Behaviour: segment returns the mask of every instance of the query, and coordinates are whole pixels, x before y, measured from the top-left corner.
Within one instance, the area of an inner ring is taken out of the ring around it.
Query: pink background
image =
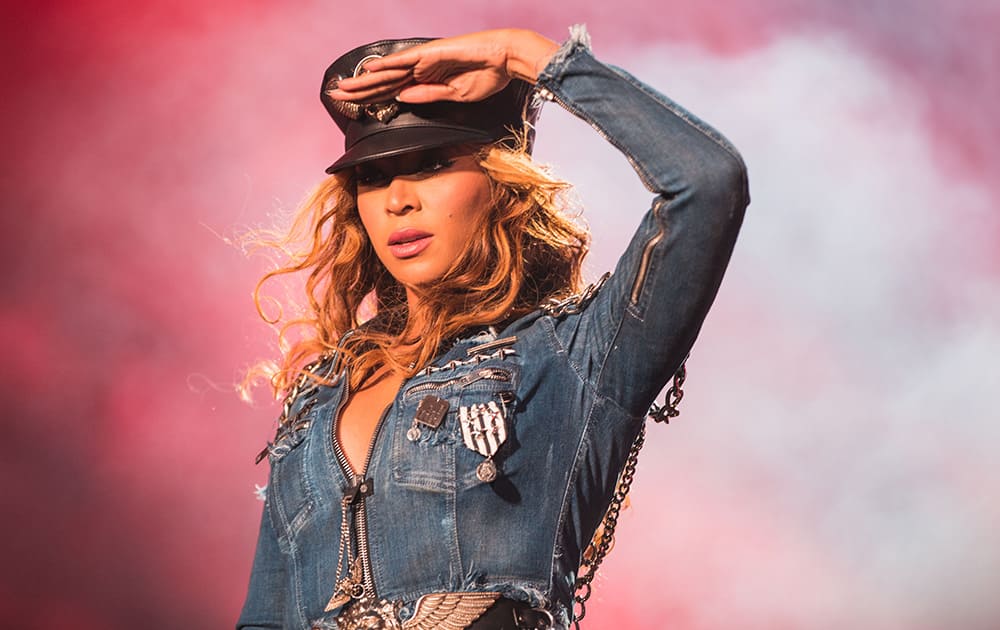
[[[253,494],[267,472],[251,460],[272,433],[277,407],[261,389],[253,407],[239,401],[231,388],[245,366],[274,352],[273,337],[253,312],[249,291],[266,262],[245,256],[232,241],[249,226],[269,225],[294,206],[339,151],[341,139],[317,101],[318,80],[329,61],[352,46],[385,37],[456,34],[488,27],[523,25],[560,40],[571,23],[587,22],[599,57],[625,67],[715,124],[742,150],[750,168],[753,203],[722,292],[694,351],[682,417],[668,427],[653,426],[617,546],[598,579],[585,628],[768,629],[986,629],[1000,626],[1000,468],[997,464],[1000,316],[1000,178],[1000,16],[995,2],[793,0],[554,2],[499,0],[461,3],[157,2],[37,2],[4,9],[2,110],[0,372],[3,407],[0,625],[12,628],[230,628],[242,603],[261,506]],[[550,104],[542,115],[537,156],[579,187],[597,243],[587,271],[591,279],[611,266],[650,199],[622,159],[586,127]]]

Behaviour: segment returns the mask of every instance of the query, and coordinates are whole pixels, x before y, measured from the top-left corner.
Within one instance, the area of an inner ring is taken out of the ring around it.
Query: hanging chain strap
[[[617,483],[616,489],[602,522],[598,544],[593,539],[585,550],[574,587],[574,600],[575,608],[572,612],[574,630],[580,630],[580,622],[586,617],[586,604],[592,593],[592,583],[598,569],[603,561],[614,545],[614,535],[620,513],[629,493],[635,474],[639,452],[644,444],[646,427],[644,422],[632,445],[625,464]],[[647,415],[656,422],[669,423],[669,419],[679,415],[678,405],[683,396],[682,387],[686,378],[686,358],[673,376],[671,387],[667,392],[665,404],[661,406],[653,402]]]
[[[682,388],[686,379],[686,365],[687,357],[685,359],[673,376],[672,383],[666,394],[665,404],[661,406],[654,402],[651,406],[648,413],[648,417],[659,423],[669,424],[669,420],[679,415],[679,411],[678,406],[684,395]]]

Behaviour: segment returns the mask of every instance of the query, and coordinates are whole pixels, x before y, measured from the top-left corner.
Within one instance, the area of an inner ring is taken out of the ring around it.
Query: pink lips
[[[393,232],[388,239],[388,244],[390,252],[396,257],[402,259],[410,258],[416,256],[430,245],[433,235],[423,231],[412,228],[407,228]]]

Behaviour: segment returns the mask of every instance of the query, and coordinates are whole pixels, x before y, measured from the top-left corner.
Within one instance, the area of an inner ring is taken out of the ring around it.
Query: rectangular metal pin
[[[449,409],[449,402],[433,395],[428,395],[423,398],[418,405],[415,417],[415,422],[422,424],[432,429],[438,428],[443,420]]]

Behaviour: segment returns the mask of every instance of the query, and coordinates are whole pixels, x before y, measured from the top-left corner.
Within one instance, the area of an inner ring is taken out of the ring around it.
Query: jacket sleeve
[[[257,545],[247,596],[241,613],[236,625],[237,630],[279,629],[284,626],[286,595],[288,585],[284,557],[280,550],[275,532],[271,520],[267,503],[265,503],[262,516]]]
[[[610,279],[581,313],[563,318],[556,324],[556,338],[574,369],[603,398],[611,399],[633,417],[641,417],[689,352],[723,278],[749,198],[745,165],[735,148],[718,132],[664,96],[623,71],[597,61],[590,53],[588,37],[581,27],[574,27],[572,37],[555,55],[537,81],[540,96],[554,101],[588,123],[625,154],[645,186],[655,194],[650,210],[645,215]]]

